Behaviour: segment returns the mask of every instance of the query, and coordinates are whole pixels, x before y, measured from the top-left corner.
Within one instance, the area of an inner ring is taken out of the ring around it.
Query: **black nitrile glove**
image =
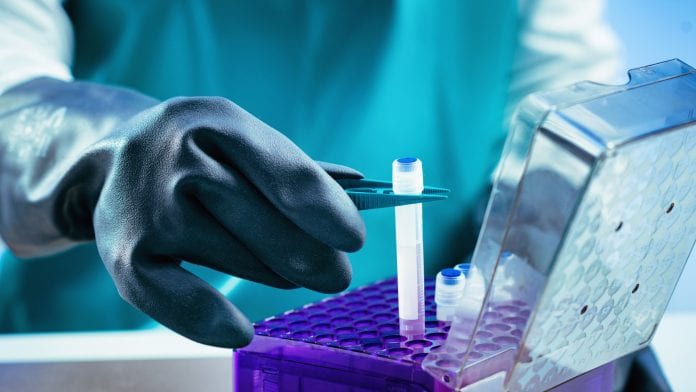
[[[0,234],[10,248],[21,258],[53,253],[80,242],[96,239],[98,250],[123,299],[171,329],[200,343],[233,348],[248,344],[254,333],[249,321],[226,298],[202,280],[180,267],[181,259],[275,287],[287,288],[300,286],[323,292],[339,292],[348,286],[352,272],[344,251],[356,251],[364,242],[365,228],[358,211],[339,185],[331,178],[362,177],[357,171],[338,165],[323,164],[324,170],[288,139],[225,98],[177,98],[161,103],[133,91],[80,82],[64,82],[43,78],[21,85],[0,96]]]

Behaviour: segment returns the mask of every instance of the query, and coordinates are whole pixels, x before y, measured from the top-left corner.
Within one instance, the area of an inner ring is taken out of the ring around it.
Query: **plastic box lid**
[[[473,354],[478,343],[477,333],[485,328],[486,313],[503,311],[496,304],[516,300],[530,304],[530,315],[520,322],[523,333],[518,345],[500,352],[495,377],[503,376],[507,390],[544,390],[643,347],[649,344],[696,240],[696,70],[677,59],[629,71],[630,81],[621,87],[582,82],[560,90],[530,95],[522,102],[514,116],[472,262],[465,293],[442,350],[428,354],[422,365],[432,376],[456,390],[481,381]]]

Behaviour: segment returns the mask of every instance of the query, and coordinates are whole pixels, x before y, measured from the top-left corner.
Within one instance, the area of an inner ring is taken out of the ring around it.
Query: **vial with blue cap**
[[[470,262],[466,262],[462,263],[455,265],[454,269],[456,269],[460,270],[465,277],[468,277],[469,272],[471,268],[471,266]]]
[[[466,279],[464,274],[460,269],[454,268],[447,268],[442,270],[437,274],[435,290],[436,315],[437,321],[451,322],[454,317],[456,309],[463,296]]]
[[[414,204],[395,207],[398,301],[399,311],[400,331],[402,335],[409,336],[422,335],[425,331],[424,262],[422,216],[422,204]],[[396,159],[392,164],[392,183],[394,195],[420,195],[424,189],[422,162],[418,158],[407,157]]]

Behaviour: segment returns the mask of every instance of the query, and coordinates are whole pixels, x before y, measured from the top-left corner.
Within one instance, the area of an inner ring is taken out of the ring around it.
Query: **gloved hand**
[[[246,279],[281,288],[300,286],[323,292],[337,292],[348,287],[352,272],[345,252],[359,250],[365,238],[364,224],[351,200],[329,174],[337,178],[361,178],[360,173],[343,166],[315,163],[287,138],[224,98],[177,98],[161,103],[130,90],[79,82],[65,82],[44,78],[23,84],[0,96],[0,235],[17,256],[28,257],[49,254],[81,242],[95,239],[101,257],[123,299],[173,330],[200,343],[226,347],[239,347],[249,343],[254,331],[245,316],[214,288],[179,266],[182,259]]]

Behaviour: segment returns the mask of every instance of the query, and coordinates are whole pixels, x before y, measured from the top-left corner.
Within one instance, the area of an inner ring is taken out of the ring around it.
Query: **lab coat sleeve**
[[[520,0],[519,4],[521,28],[513,64],[508,97],[507,120],[517,104],[525,96],[533,92],[561,87],[583,80],[589,80],[605,83],[616,83],[627,79],[619,70],[623,67],[619,42],[605,18],[605,0]]]
[[[14,86],[40,76],[47,76],[63,80],[71,80],[70,64],[72,60],[72,48],[73,42],[72,27],[60,0],[21,0],[17,1],[0,1],[0,94]],[[5,249],[5,245],[0,238],[0,253]]]
[[[62,0],[21,0],[17,1],[0,1],[0,94],[14,86],[37,77],[46,76],[64,80],[72,80],[70,66],[72,59],[73,35],[71,23],[62,6]]]

